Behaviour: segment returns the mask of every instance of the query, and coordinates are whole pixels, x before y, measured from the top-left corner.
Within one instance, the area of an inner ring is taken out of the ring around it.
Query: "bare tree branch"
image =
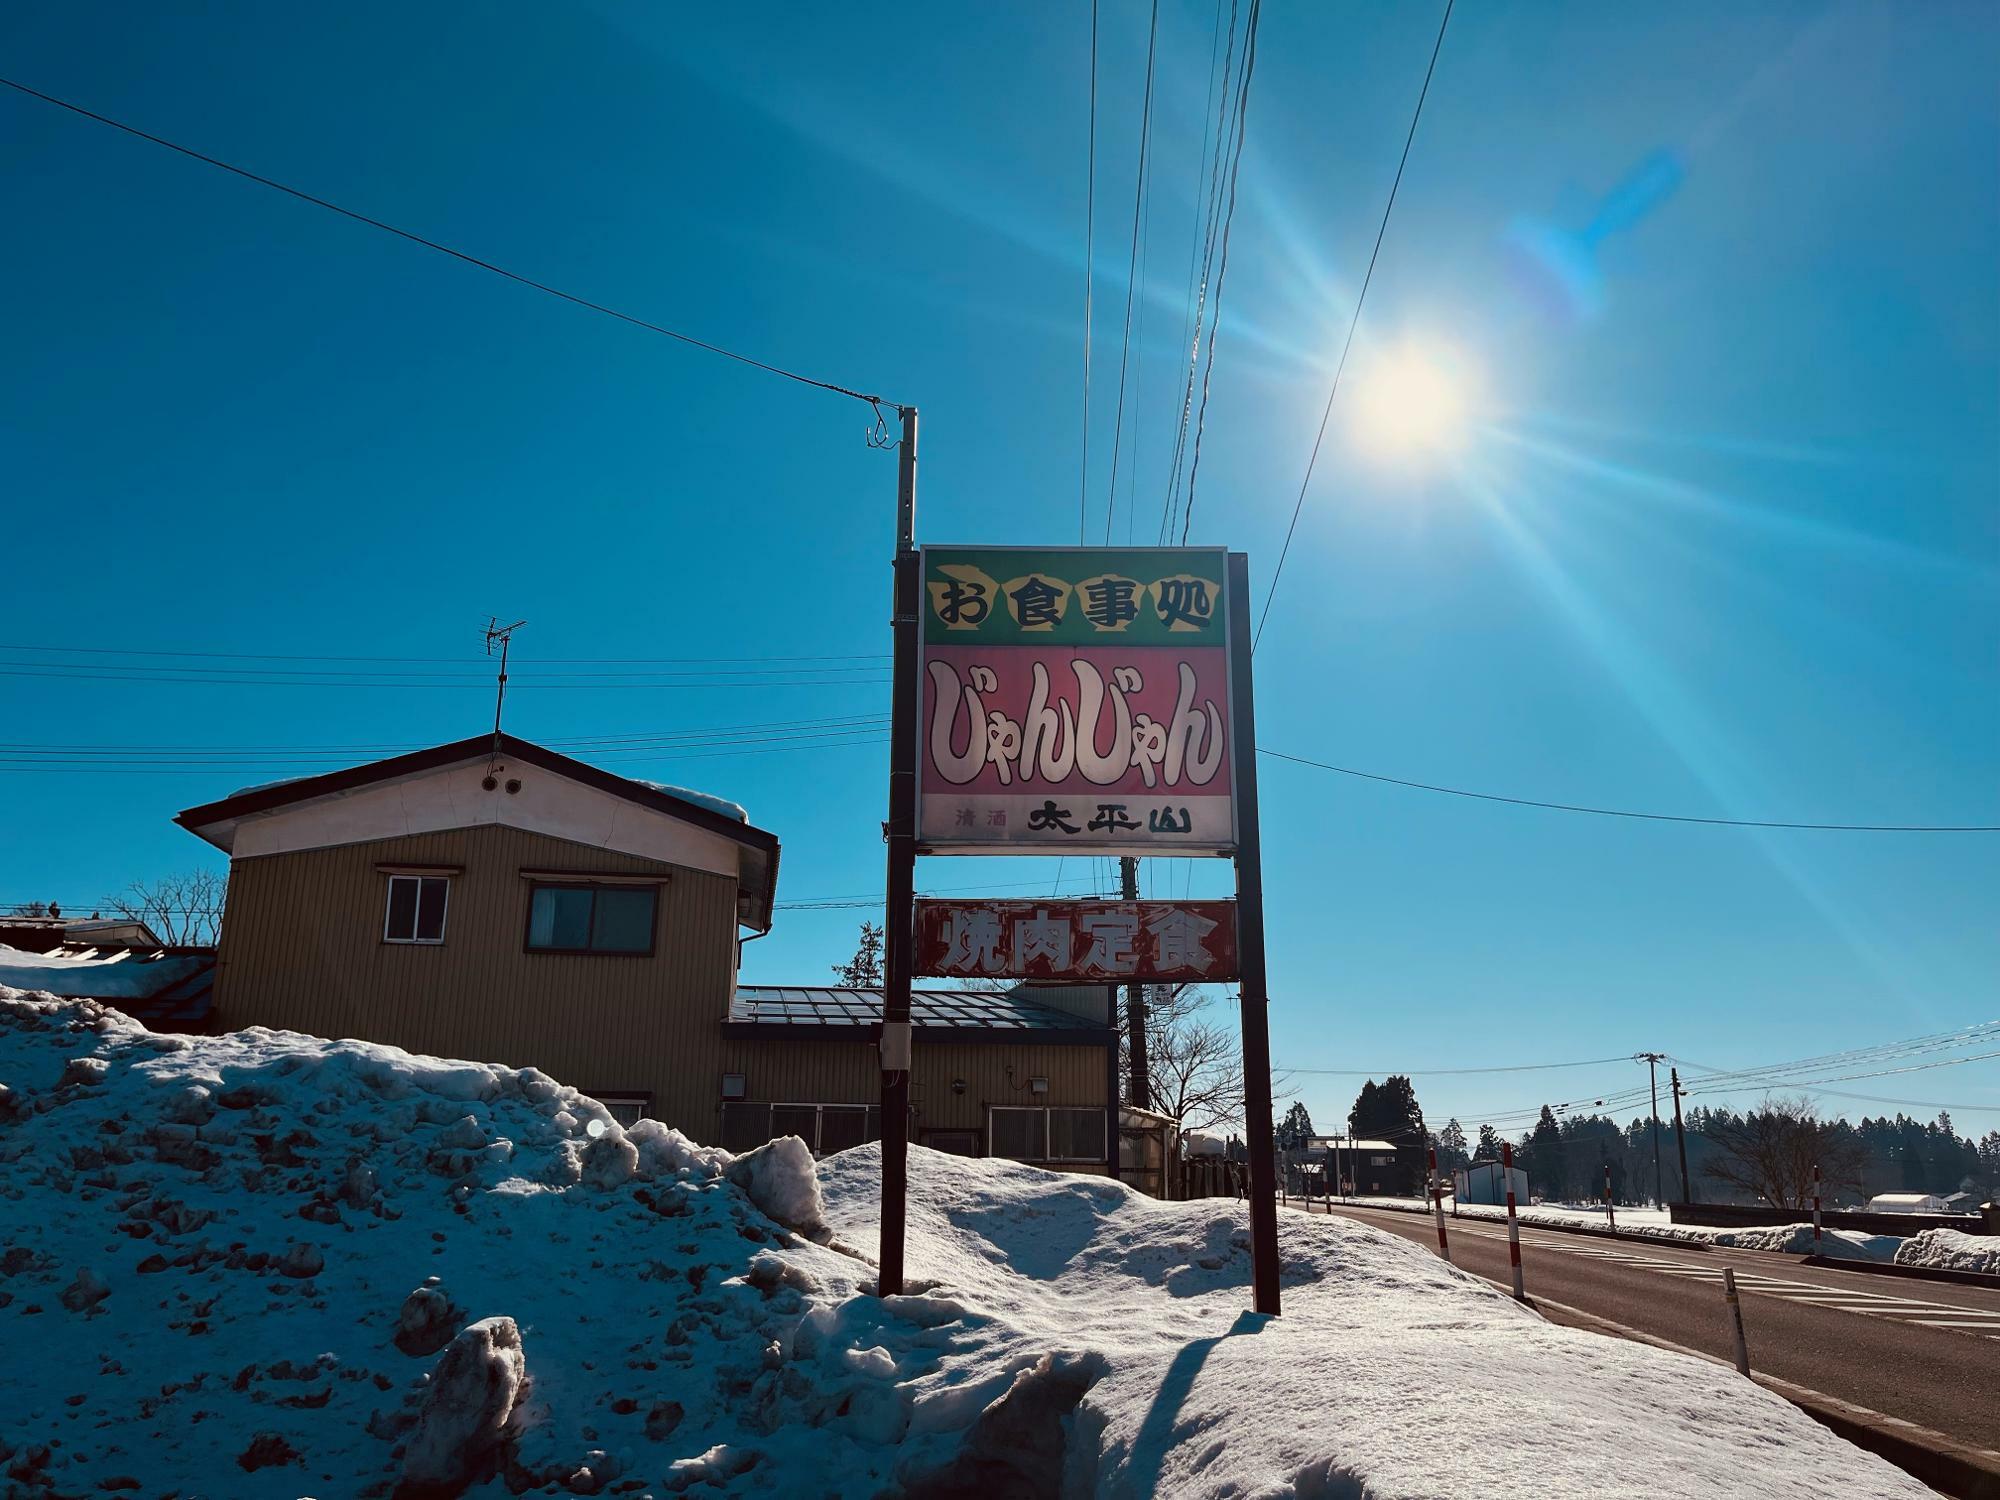
[[[212,870],[202,869],[179,875],[163,877],[152,882],[133,881],[124,892],[106,897],[102,904],[107,911],[143,923],[168,946],[210,946],[218,941],[226,896],[226,877]]]
[[[1706,1175],[1784,1208],[1804,1209],[1812,1193],[1814,1165],[1819,1167],[1826,1189],[1860,1187],[1866,1152],[1861,1142],[1836,1124],[1822,1120],[1810,1098],[1767,1097],[1761,1109],[1713,1123],[1708,1132],[1721,1151],[1704,1169]]]

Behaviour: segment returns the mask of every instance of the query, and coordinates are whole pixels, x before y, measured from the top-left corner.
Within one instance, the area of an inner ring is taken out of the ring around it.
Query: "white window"
[[[651,1106],[651,1096],[647,1094],[631,1094],[611,1092],[600,1092],[591,1096],[601,1103],[621,1127],[630,1128],[649,1113]]]
[[[997,1106],[990,1109],[988,1155],[1019,1160],[1100,1163],[1106,1160],[1105,1139],[1106,1112],[1101,1108],[1077,1107],[1030,1107]]]
[[[387,903],[383,938],[390,943],[442,944],[444,937],[450,880],[444,876],[390,875],[388,882]]]
[[[879,1139],[879,1108],[862,1105],[791,1103],[776,1103],[769,1106],[768,1140],[788,1135],[798,1135],[816,1155],[823,1156]]]

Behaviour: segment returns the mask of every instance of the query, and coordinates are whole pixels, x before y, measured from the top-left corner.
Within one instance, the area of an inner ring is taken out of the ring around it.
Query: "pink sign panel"
[[[918,843],[929,852],[1071,851],[1092,854],[1213,854],[1234,846],[1232,738],[1222,552],[1157,549],[1004,550],[925,549],[926,603],[920,688]]]

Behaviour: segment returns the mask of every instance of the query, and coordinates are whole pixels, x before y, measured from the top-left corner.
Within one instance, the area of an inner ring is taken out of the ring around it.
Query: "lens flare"
[[[1478,378],[1461,355],[1445,348],[1410,345],[1381,353],[1358,370],[1348,424],[1357,447],[1384,462],[1403,464],[1448,457],[1463,449],[1478,418]]]

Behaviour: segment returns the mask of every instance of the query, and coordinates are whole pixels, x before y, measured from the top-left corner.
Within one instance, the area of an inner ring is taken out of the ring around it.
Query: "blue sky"
[[[1398,348],[1450,349],[1480,376],[1476,421],[1451,462],[1386,465],[1361,450],[1338,405],[1256,665],[1266,746],[1394,776],[1553,800],[1721,816],[1818,821],[2000,823],[2000,21],[1983,5],[1606,8],[1489,3],[1454,16],[1349,367],[1350,394]],[[865,410],[600,318],[3,90],[0,186],[10,210],[0,433],[8,492],[7,665],[92,661],[20,647],[471,659],[488,614],[525,618],[508,725],[531,738],[630,735],[884,713],[894,460],[864,446]],[[198,11],[25,3],[0,16],[0,48],[15,79],[636,314],[923,408],[920,534],[932,542],[1063,543],[1077,538],[1089,13],[1074,5],[904,15],[809,7],[207,6]],[[1729,1067],[1938,1031],[2000,1014],[2000,839],[1740,831],[1583,817],[1448,799],[1265,761],[1275,1058],[1295,1068],[1415,1068],[1428,1112],[1466,1118],[1633,1083],[1629,1063],[1551,1075],[1422,1078],[1423,1070],[1664,1050]],[[1247,550],[1262,604],[1437,23],[1429,8],[1271,5],[1264,16],[1191,540]],[[326,747],[455,739],[488,722],[490,689],[79,680],[74,674],[0,676],[0,711],[14,744]],[[1214,9],[1162,3],[1151,192],[1113,532],[1152,540],[1166,491]],[[0,770],[0,898],[78,901],[206,858],[171,813],[295,765],[116,774],[20,769]],[[619,763],[735,797],[784,840],[783,902],[879,892],[886,747],[867,733],[807,751]],[[1148,11],[1103,6],[1089,527],[1104,531]],[[853,661],[755,664],[732,684],[538,686],[537,660],[808,657]],[[849,949],[861,909],[787,910],[745,977],[811,982]],[[1959,1123],[2000,1127],[2000,1067],[1988,1063],[1849,1087],[1992,1108]],[[927,861],[919,884],[1049,889],[1051,862]],[[1553,229],[1592,238],[1588,283],[1525,279],[1519,244]],[[1157,866],[1149,886],[1225,894],[1226,866]],[[1300,1075],[1315,1114],[1339,1115],[1359,1079]],[[1066,890],[1113,878],[1072,861]]]

